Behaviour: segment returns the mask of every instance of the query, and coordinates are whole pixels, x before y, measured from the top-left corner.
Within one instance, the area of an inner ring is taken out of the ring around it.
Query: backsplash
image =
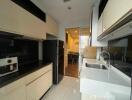
[[[1,35],[0,38],[0,59],[8,57],[18,57],[18,66],[20,70],[21,68],[33,63],[38,62],[38,41],[25,39],[21,39],[9,38],[1,38]]]
[[[131,77],[132,61],[132,44],[131,46],[132,42],[132,36],[129,36],[127,37],[115,40],[109,41],[109,45],[108,48],[101,48],[103,49],[107,49],[109,51],[111,60],[111,64],[118,69],[130,77]],[[107,57],[106,58],[107,60]]]

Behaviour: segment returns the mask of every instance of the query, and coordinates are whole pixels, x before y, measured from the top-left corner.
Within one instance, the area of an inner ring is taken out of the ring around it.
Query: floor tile
[[[54,85],[46,94],[42,99],[43,100],[81,100],[81,95],[79,89],[79,87],[80,83],[78,78],[76,78],[65,76],[61,82],[57,85]]]

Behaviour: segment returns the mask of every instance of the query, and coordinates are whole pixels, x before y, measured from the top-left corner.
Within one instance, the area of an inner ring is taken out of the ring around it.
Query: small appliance
[[[0,59],[0,77],[13,73],[18,71],[18,58],[16,57],[11,57],[7,58],[4,58]]]

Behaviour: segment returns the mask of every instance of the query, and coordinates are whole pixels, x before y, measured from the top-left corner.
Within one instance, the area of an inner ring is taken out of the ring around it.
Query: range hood
[[[113,25],[107,30],[103,33],[96,39],[99,41],[107,41],[120,38],[125,37],[131,35],[132,35],[132,10],[131,10],[121,18]]]

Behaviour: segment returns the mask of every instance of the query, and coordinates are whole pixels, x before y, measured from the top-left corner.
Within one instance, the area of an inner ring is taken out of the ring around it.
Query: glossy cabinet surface
[[[39,100],[46,92],[52,85],[52,64],[48,64],[50,65],[45,66],[42,68],[24,77],[13,82],[8,85],[4,86],[5,87],[0,88],[0,98],[2,98],[2,100],[18,100],[19,97],[19,100]]]
[[[24,9],[10,0],[1,0],[0,3],[0,20],[1,18],[0,26],[0,30],[3,31],[9,32],[17,34],[19,34],[36,39],[46,39],[46,33],[50,33],[54,35],[57,35],[58,31],[58,25],[50,16],[46,16],[46,23],[41,20]]]
[[[41,97],[45,94],[43,93],[47,93],[46,92],[52,85],[52,71],[50,71],[48,72],[41,77],[37,80],[37,91],[36,89],[37,93],[36,94],[37,100],[41,98],[39,97]]]
[[[39,100],[50,87],[52,84],[52,71],[50,71],[46,73],[35,80],[26,86],[27,96],[27,100]]]
[[[19,100],[26,100],[26,94],[25,90],[24,79],[23,78],[21,79],[16,81],[11,84],[8,85],[4,87],[0,88],[0,98],[3,98],[0,100],[18,100],[18,97],[20,97],[20,99]]]
[[[21,86],[17,88],[16,89],[9,92],[9,93],[2,96],[1,97],[0,99],[3,100],[19,100],[17,99],[22,100],[26,100],[26,97],[25,86]]]
[[[102,30],[102,20],[99,20],[98,22],[98,8],[99,10],[98,5],[99,7],[99,3],[100,2],[96,3],[96,6],[95,4],[93,8],[93,12],[92,15],[93,13],[92,18],[92,46],[94,47],[98,47],[107,46],[108,42],[104,42],[100,41],[97,40],[98,34],[101,34]],[[99,1],[100,0],[98,0],[98,1]]]
[[[98,20],[97,28],[98,26],[97,31],[98,29],[97,33],[97,36],[100,36],[102,34],[103,30],[103,22],[102,18],[103,14],[99,17],[101,18]]]
[[[57,36],[59,29],[59,27],[56,21],[54,20],[53,19],[53,18],[47,15],[47,20],[46,24],[47,30],[46,32],[52,35]]]
[[[105,8],[103,12],[103,32],[110,28],[110,27],[114,24],[122,17],[128,12],[132,9],[132,0],[119,0],[121,1],[117,0],[108,0],[108,1]]]
[[[0,13],[1,11],[0,15],[0,19],[2,19],[0,25],[0,30],[14,33],[23,35],[34,38],[39,39],[45,39],[45,35],[43,35],[47,33],[46,32],[44,28],[45,27],[45,23],[41,21],[41,20],[34,16],[30,13],[25,10],[10,0],[1,0],[0,3],[0,10],[1,8]]]

